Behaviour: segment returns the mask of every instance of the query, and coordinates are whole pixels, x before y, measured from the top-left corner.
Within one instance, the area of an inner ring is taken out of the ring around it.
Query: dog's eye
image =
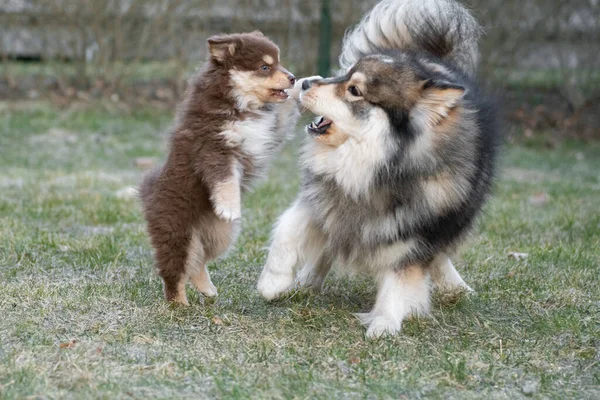
[[[353,96],[358,97],[362,96],[362,94],[360,90],[359,90],[357,86],[356,86],[353,85],[348,87],[348,90]]]
[[[272,68],[268,65],[262,65],[260,68],[261,71],[266,72],[270,71],[271,69]]]

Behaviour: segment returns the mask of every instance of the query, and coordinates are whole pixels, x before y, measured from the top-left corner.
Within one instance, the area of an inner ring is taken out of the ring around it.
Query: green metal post
[[[331,56],[332,34],[332,23],[331,0],[322,0],[322,4],[320,28],[319,50],[318,67],[318,74],[324,77],[329,76],[331,67]]]

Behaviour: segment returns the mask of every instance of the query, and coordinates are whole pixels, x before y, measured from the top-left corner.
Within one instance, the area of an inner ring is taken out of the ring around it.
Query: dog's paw
[[[273,300],[277,298],[292,287],[294,283],[294,278],[292,275],[270,272],[264,269],[257,286],[258,291],[261,296],[267,300]]]
[[[221,219],[225,221],[230,222],[237,220],[241,218],[241,208],[239,204],[230,204],[226,205],[221,203],[215,203],[214,208],[215,214]]]
[[[366,337],[370,339],[376,339],[386,335],[393,336],[400,332],[401,328],[401,321],[396,319],[385,316],[377,316],[371,320],[366,333]]]
[[[210,298],[218,296],[218,291],[214,284],[209,281],[202,284],[203,285],[196,286],[197,290],[203,295]]]
[[[287,90],[287,93],[291,99],[298,100],[299,100],[299,96],[302,90],[302,83],[308,80],[324,79],[320,76],[310,76],[312,77],[308,77],[297,80],[293,88]]]

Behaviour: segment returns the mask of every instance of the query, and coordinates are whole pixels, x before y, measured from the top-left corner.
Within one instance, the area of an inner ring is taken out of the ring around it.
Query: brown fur
[[[236,124],[252,121],[277,121],[266,125],[267,137],[278,137],[276,131],[282,128],[280,120],[288,118],[293,107],[284,107],[284,99],[272,95],[272,89],[286,89],[292,86],[295,78],[279,64],[279,49],[259,32],[248,34],[239,34],[209,38],[210,61],[193,77],[171,134],[170,151],[166,163],[146,176],[140,190],[149,235],[155,251],[156,267],[164,282],[164,292],[166,300],[187,304],[185,285],[189,278],[199,291],[209,296],[217,295],[205,264],[225,252],[235,238],[238,229],[240,194],[258,174],[257,160],[263,154],[253,154],[243,147],[244,140],[254,140],[250,137],[240,137],[245,131],[235,131]],[[247,78],[243,83],[233,80],[234,73],[240,73]],[[272,61],[267,70],[261,69],[268,61]],[[283,140],[274,140],[273,148]],[[272,151],[270,142],[265,151]]]

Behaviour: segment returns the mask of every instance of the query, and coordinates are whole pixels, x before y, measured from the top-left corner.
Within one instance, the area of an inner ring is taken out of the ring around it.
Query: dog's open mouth
[[[289,97],[285,90],[281,89],[271,89],[271,95],[276,98],[280,99],[285,100]]]
[[[328,130],[334,122],[324,117],[322,117],[316,122],[312,122],[312,123],[308,125],[307,129],[310,134],[317,136],[326,134]]]

